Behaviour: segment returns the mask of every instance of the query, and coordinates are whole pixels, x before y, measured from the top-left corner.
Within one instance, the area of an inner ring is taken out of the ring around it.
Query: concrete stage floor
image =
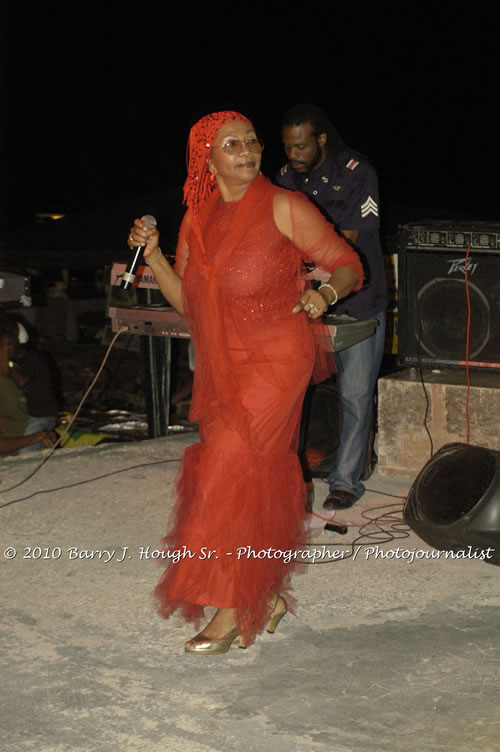
[[[141,557],[141,549],[158,549],[172,503],[170,490],[183,448],[197,438],[190,435],[137,443],[58,451],[34,477],[10,492],[5,489],[23,480],[40,460],[39,456],[0,459],[0,495],[1,513],[2,657],[2,752],[108,752],[263,752],[443,752],[500,750],[500,568],[481,561],[419,558],[429,547],[401,524],[391,534],[362,539],[356,557],[314,564],[294,580],[298,603],[296,616],[287,615],[274,636],[264,633],[248,651],[232,647],[225,656],[186,656],[182,645],[195,631],[178,618],[165,622],[155,614],[151,592],[161,572],[156,560]],[[371,489],[354,508],[336,517],[356,526],[386,512],[385,527],[400,516],[402,501],[382,494],[406,495],[411,478],[384,478],[375,473],[366,485]],[[317,550],[351,551],[350,543],[364,531],[354,526],[346,537],[322,530],[322,523],[313,541]],[[86,551],[116,551],[112,560],[78,558]],[[319,512],[328,487],[317,481],[315,509]]]

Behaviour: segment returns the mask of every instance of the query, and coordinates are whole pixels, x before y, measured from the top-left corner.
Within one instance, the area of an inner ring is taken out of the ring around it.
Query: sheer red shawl
[[[231,425],[257,453],[260,447],[259,440],[250,427],[250,417],[244,407],[237,380],[233,372],[229,351],[229,345],[225,322],[230,318],[251,363],[270,379],[276,379],[269,356],[264,353],[257,338],[252,335],[252,325],[233,312],[233,302],[227,293],[222,272],[232,255],[263,211],[270,211],[272,220],[272,200],[277,191],[281,191],[260,174],[254,181],[238,204],[232,219],[230,230],[222,237],[216,253],[207,260],[202,238],[204,230],[220,198],[220,191],[216,188],[200,208],[198,217],[200,233],[189,232],[189,259],[196,267],[199,281],[195,295],[191,294],[189,300],[184,295],[184,308],[192,334],[195,350],[195,384],[191,409],[191,419],[200,421],[210,409],[217,409],[217,404],[224,407],[218,413],[230,417]],[[290,202],[294,237],[299,248],[330,272],[339,265],[346,265],[354,268],[361,281],[362,272],[358,257],[347,243],[341,239],[313,205],[300,194],[287,192]],[[333,358],[322,352],[320,371],[323,379],[334,370]],[[295,264],[297,300],[300,293],[299,285],[300,255],[296,253],[291,263]],[[304,317],[303,313],[295,315]]]
[[[260,209],[274,194],[277,188],[260,175],[252,184],[239,202],[232,221],[230,231],[223,237],[214,257],[207,262],[205,249],[197,232],[191,233],[189,250],[190,262],[195,263],[203,280],[202,289],[199,297],[184,300],[184,308],[193,339],[195,352],[195,385],[191,410],[191,418],[196,421],[202,418],[210,403],[215,401],[225,406],[219,413],[231,417],[231,424],[252,447],[259,452],[259,439],[250,428],[250,417],[243,406],[238,383],[232,369],[224,320],[228,316],[232,318],[236,331],[240,332],[249,356],[265,368],[265,358],[262,354],[258,358],[255,350],[256,344],[247,335],[245,323],[232,315],[231,301],[226,293],[223,276],[221,272],[244,237]],[[222,195],[217,187],[199,210],[199,225],[201,234]]]

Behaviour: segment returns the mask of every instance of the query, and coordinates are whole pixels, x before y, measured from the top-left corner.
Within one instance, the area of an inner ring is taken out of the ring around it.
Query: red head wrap
[[[209,179],[208,159],[210,155],[210,151],[217,133],[226,122],[239,120],[250,123],[247,117],[235,111],[222,111],[209,114],[200,119],[190,130],[187,149],[187,178],[184,185],[184,202],[189,208],[192,214],[196,215],[201,204],[210,194],[215,186]]]

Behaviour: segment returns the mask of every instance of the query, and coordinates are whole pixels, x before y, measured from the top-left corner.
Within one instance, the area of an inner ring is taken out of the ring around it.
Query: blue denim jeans
[[[55,428],[57,420],[56,416],[50,416],[40,417],[28,416],[28,423],[24,434],[27,435],[41,431],[51,431]],[[38,443],[18,450],[16,454],[21,454],[42,449],[42,442],[38,442]]]
[[[385,331],[385,311],[373,316],[380,322],[373,335],[350,347],[344,349],[336,353],[338,372],[336,377],[339,402],[339,444],[334,465],[328,477],[330,491],[341,489],[355,494],[358,499],[363,495],[365,488],[360,479],[363,469],[373,406],[373,398],[384,349]]]

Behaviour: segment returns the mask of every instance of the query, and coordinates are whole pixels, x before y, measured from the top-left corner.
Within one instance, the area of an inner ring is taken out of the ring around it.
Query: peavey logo
[[[474,263],[469,259],[466,266],[466,257],[461,259],[456,259],[451,261],[449,270],[447,275],[457,272],[462,272],[465,277],[466,271],[468,275],[472,275],[475,271],[479,263]]]

